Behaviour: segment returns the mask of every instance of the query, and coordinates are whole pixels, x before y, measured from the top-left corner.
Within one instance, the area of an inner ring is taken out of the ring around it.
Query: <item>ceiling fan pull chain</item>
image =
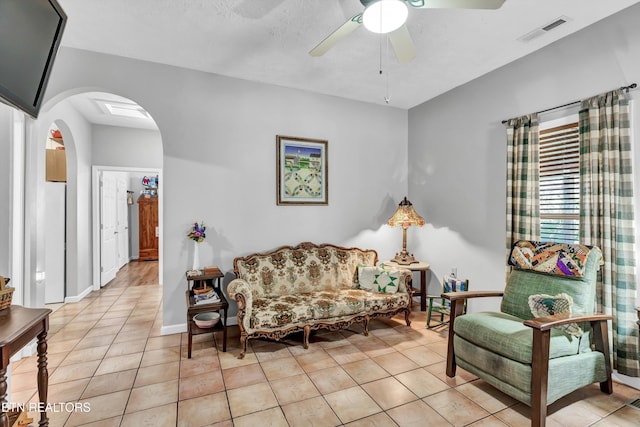
[[[388,34],[386,36],[385,34],[386,42],[386,57],[387,61],[386,84],[386,94],[384,99],[386,104],[389,104],[391,96],[389,92],[389,73],[390,75],[389,68],[390,64],[389,59],[389,44],[390,42]]]

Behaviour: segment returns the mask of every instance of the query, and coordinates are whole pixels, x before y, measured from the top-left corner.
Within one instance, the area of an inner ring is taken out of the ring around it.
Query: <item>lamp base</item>
[[[419,263],[419,261],[414,258],[413,254],[409,254],[408,252],[403,250],[402,252],[396,253],[396,257],[390,260],[396,263],[396,264],[403,265],[409,265],[415,263]]]

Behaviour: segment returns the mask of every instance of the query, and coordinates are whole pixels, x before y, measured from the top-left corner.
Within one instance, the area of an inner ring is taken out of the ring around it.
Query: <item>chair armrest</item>
[[[571,314],[558,314],[551,316],[535,318],[525,321],[524,324],[529,327],[543,331],[548,330],[554,327],[560,326],[572,323],[583,322],[598,322],[612,320],[612,315],[602,314],[597,313],[587,314],[575,313],[577,314]]]
[[[441,297],[445,298],[451,301],[461,300],[474,298],[487,297],[502,297],[504,293],[503,291],[460,291],[456,292],[441,293]]]

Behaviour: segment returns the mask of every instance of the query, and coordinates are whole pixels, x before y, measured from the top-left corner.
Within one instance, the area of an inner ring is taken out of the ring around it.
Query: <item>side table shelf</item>
[[[188,288],[185,294],[186,298],[187,316],[188,348],[188,358],[191,358],[192,350],[192,343],[193,335],[211,333],[222,331],[223,336],[222,351],[226,353],[227,335],[227,317],[229,304],[221,290],[220,281],[224,276],[219,270],[217,272],[209,274],[204,274],[193,276],[187,276],[187,280]],[[201,328],[196,325],[192,317],[201,312],[209,312],[214,311],[220,313],[220,320],[213,328]],[[219,301],[208,303],[195,304],[194,293],[193,289],[206,286],[213,288],[219,296]]]

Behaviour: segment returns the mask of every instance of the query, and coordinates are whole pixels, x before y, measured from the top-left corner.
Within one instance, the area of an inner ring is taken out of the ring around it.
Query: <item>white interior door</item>
[[[126,173],[122,173],[117,176],[116,193],[116,209],[117,223],[116,227],[117,251],[117,271],[129,261],[129,237],[128,216],[127,193],[127,187],[128,177]]]
[[[66,183],[62,182],[45,182],[45,204],[46,208],[45,223],[45,228],[46,232],[45,239],[45,304],[64,302],[65,293],[65,238],[66,234],[65,229],[66,217]]]
[[[101,227],[101,277],[100,282],[101,286],[105,285],[114,278],[118,269],[117,264],[117,206],[116,202],[117,186],[117,179],[115,173],[103,172],[100,183],[100,196],[101,215],[100,219]]]

